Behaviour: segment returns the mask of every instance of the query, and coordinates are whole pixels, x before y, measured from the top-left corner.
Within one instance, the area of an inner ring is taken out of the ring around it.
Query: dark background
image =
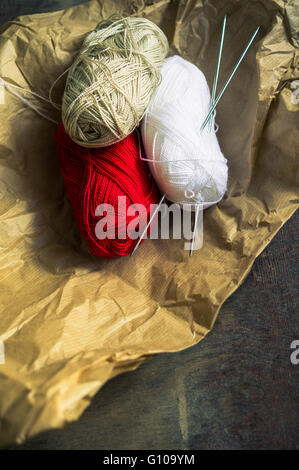
[[[299,340],[298,321],[298,242],[299,216],[298,211],[283,228],[256,261],[251,272],[241,287],[225,303],[211,333],[200,344],[179,353],[159,355],[146,362],[138,369],[115,378],[101,389],[80,419],[61,430],[44,432],[17,449],[189,449],[290,449],[299,448],[299,365],[292,365],[290,361],[290,345],[293,340]],[[12,19],[19,15],[50,11],[80,4],[83,0],[0,0],[0,24]]]

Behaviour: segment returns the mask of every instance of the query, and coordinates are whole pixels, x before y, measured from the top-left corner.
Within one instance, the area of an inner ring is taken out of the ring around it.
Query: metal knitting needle
[[[224,86],[219,94],[215,100],[216,89],[217,85],[221,59],[223,44],[224,37],[226,24],[226,17],[225,15],[223,23],[221,40],[219,50],[219,54],[218,58],[216,74],[213,86],[212,97],[212,105],[207,116],[204,121],[201,127],[201,132],[205,128],[206,124],[210,121],[210,127],[212,120],[212,115],[215,108],[222,96],[233,77],[244,57],[253,41],[259,30],[260,26],[256,29],[243,52]],[[190,250],[189,256],[192,256],[197,224],[198,215],[199,211],[199,206],[196,211],[194,227],[193,235]]]
[[[197,225],[198,221],[199,209],[199,205],[198,203],[195,214],[194,229],[191,244],[190,249],[189,256],[192,257],[194,245],[195,238]]]
[[[216,91],[217,87],[221,61],[222,55],[223,46],[225,33],[226,23],[227,18],[225,14],[223,21],[221,37],[217,62],[216,72],[213,85],[212,95],[211,100],[211,104],[213,104],[215,100],[216,96]],[[212,122],[213,120],[212,115],[209,122],[209,129],[211,132]]]
[[[256,29],[247,45],[240,57],[236,65],[233,70],[222,89],[216,98],[209,111],[201,127],[201,131],[204,129],[212,114],[222,96],[237,70],[244,57],[253,41],[257,34],[260,28],[260,26]]]
[[[158,205],[154,211],[148,223],[142,233],[130,256],[132,256],[137,249],[141,242],[144,236],[153,220],[163,202],[166,196],[164,194],[161,199]]]

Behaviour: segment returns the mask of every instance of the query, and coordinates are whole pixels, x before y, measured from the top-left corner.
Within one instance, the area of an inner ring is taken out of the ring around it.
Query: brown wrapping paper
[[[227,195],[219,205],[204,212],[204,245],[191,259],[183,248],[184,240],[147,240],[140,246],[135,256],[112,260],[99,260],[89,254],[77,231],[58,168],[53,135],[55,125],[44,119],[7,90],[1,91],[0,120],[0,215],[1,278],[0,291],[0,338],[5,347],[5,363],[0,365],[0,441],[2,446],[21,441],[47,428],[59,427],[78,418],[100,387],[113,376],[137,367],[149,355],[186,348],[201,340],[211,329],[223,302],[237,288],[248,273],[255,259],[298,206],[298,105],[295,98],[294,80],[299,78],[298,63],[298,5],[293,1],[194,1],[94,0],[78,7],[53,13],[22,17],[2,27],[0,41],[0,76],[7,81],[46,96],[55,78],[71,64],[85,34],[94,28],[99,20],[114,13],[143,15],[160,25],[168,36],[172,53],[178,53],[201,68],[212,86],[223,16],[227,12],[228,22],[219,83],[221,87],[256,27],[261,24],[261,31],[217,108],[218,135],[223,152],[229,161],[229,182]],[[45,114],[58,121],[59,112],[32,96],[20,93]],[[63,78],[55,90],[54,99],[60,102],[64,83]]]

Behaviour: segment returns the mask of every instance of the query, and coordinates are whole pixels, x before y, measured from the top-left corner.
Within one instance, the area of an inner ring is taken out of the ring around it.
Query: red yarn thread
[[[76,221],[82,235],[85,239],[91,252],[98,257],[113,257],[126,255],[131,253],[137,241],[130,238],[126,233],[126,239],[107,239],[101,240],[97,238],[95,231],[96,224],[102,218],[95,215],[97,206],[105,203],[110,204],[114,207],[115,215],[115,233],[117,238],[118,231],[118,196],[126,196],[126,212],[129,205],[136,204],[143,204],[146,208],[148,221],[150,216],[150,204],[157,204],[159,200],[158,190],[150,174],[146,163],[139,158],[139,140],[135,131],[120,142],[103,148],[86,148],[74,143],[66,133],[61,121],[55,133],[59,166],[63,176],[65,185]],[[136,216],[126,216],[126,227]],[[109,217],[114,215],[106,213]],[[123,218],[124,213],[119,214]]]

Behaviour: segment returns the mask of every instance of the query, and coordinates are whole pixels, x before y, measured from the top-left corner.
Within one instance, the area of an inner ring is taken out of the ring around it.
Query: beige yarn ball
[[[144,18],[127,17],[129,18],[112,17],[99,23],[95,30],[86,37],[79,53],[68,73],[62,104],[62,119],[66,131],[73,141],[85,147],[100,147],[109,145],[121,140],[131,133],[140,122],[148,106],[154,91],[160,83],[160,70],[168,50],[168,41],[164,34],[157,25]]]

